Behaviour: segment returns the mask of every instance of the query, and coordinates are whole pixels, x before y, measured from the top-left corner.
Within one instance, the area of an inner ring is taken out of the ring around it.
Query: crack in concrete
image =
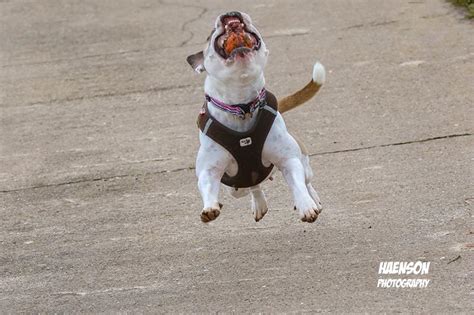
[[[1,65],[0,68],[7,68],[19,66],[41,65],[48,64],[54,64],[64,62],[69,62],[73,60],[81,60],[99,57],[107,57],[119,55],[123,55],[131,53],[137,53],[142,51],[146,51],[147,50],[133,49],[131,50],[105,53],[99,54],[95,54],[79,56],[74,58],[63,58],[41,61],[18,63]]]
[[[271,38],[288,37],[292,37],[305,36],[309,34],[305,33],[299,33],[297,34],[280,34],[268,35],[264,37],[267,38]]]
[[[26,187],[8,190],[0,190],[0,193],[9,193],[42,188],[54,187],[89,182],[106,181],[114,179],[119,179],[129,177],[138,177],[168,173],[172,173],[184,171],[194,170],[195,166],[190,166],[186,167],[178,168],[170,170],[163,170],[155,172],[132,174],[124,174],[106,177],[88,178],[84,178],[61,183],[57,183]],[[309,156],[319,156],[349,152],[354,152],[372,149],[406,145],[411,144],[424,143],[438,140],[470,136],[474,135],[473,133],[463,133],[461,134],[453,134],[422,139],[399,142],[377,145],[355,148],[339,150],[320,152],[309,154]]]
[[[442,136],[432,137],[418,140],[414,140],[394,143],[385,144],[369,146],[356,148],[339,150],[322,152],[317,153],[309,154],[309,156],[319,156],[323,155],[340,153],[347,152],[354,152],[364,150],[368,150],[376,148],[381,148],[393,146],[397,146],[410,144],[421,143],[437,140],[452,138],[468,136],[472,136],[472,133],[463,133],[461,134],[454,134]]]
[[[191,19],[183,24],[181,28],[181,31],[186,31],[187,26],[192,23],[198,20],[208,11],[207,8],[202,8],[202,10],[195,18]],[[190,31],[190,36],[179,45],[178,46],[178,47],[182,47],[189,43],[194,37],[195,35],[193,31],[192,30],[188,30],[189,33]]]
[[[45,188],[62,186],[82,183],[89,182],[106,181],[115,179],[119,179],[129,177],[140,177],[144,176],[178,172],[188,170],[194,170],[196,167],[184,167],[170,170],[163,170],[155,172],[142,173],[130,174],[124,174],[111,176],[92,178],[80,178],[76,180],[72,180],[67,182],[47,184],[28,187],[19,188],[10,190],[0,190],[0,193],[7,193],[23,191],[28,190]]]
[[[23,104],[12,104],[0,103],[0,108],[5,108],[25,106],[46,105],[55,104],[65,102],[85,100],[97,98],[102,98],[120,96],[124,96],[134,94],[146,93],[153,92],[160,92],[165,91],[178,90],[186,88],[202,88],[202,84],[195,84],[175,85],[159,87],[155,87],[147,89],[143,89],[127,91],[123,92],[111,92],[102,94],[98,94],[87,96],[68,97],[62,98],[58,98],[49,100],[41,101],[34,101],[29,103]],[[290,76],[296,76],[304,73],[306,74],[309,72],[306,70],[302,71],[294,72],[286,73],[288,72],[281,73]],[[292,36],[298,36],[297,34]]]
[[[85,55],[72,58],[61,58],[49,60],[29,62],[8,64],[0,65],[0,68],[6,69],[7,68],[27,66],[33,66],[55,64],[65,62],[77,61],[86,59],[125,55],[130,54],[152,52],[167,49],[171,49],[187,47],[201,46],[206,44],[207,41],[189,44],[189,42],[193,39],[195,35],[193,31],[189,30],[191,36],[177,45],[156,47],[157,48],[141,49],[132,49],[124,51],[112,52],[105,52],[101,54],[97,54]],[[262,37],[265,39],[284,37],[291,37],[304,36],[309,34],[309,32],[295,32],[297,33],[281,34],[270,34]],[[209,11],[207,8],[195,6],[183,6],[186,7],[194,7],[203,10],[198,15],[198,16],[184,23],[181,27],[181,31],[186,31],[186,27],[190,24],[196,21]],[[169,6],[174,4],[165,4]],[[356,28],[357,26],[351,26]]]
[[[185,5],[181,4],[167,3],[162,0],[160,0],[159,3],[165,6],[173,6],[181,8],[185,7],[190,8],[196,8],[202,11],[195,17],[185,22],[181,26],[181,31],[183,32],[188,31],[190,34],[189,38],[188,38],[179,44],[175,46],[166,46],[158,47],[154,49],[148,49],[144,50],[140,49],[133,49],[125,51],[113,52],[106,53],[100,54],[94,54],[81,56],[74,58],[64,58],[42,61],[21,63],[7,64],[0,65],[0,68],[8,68],[20,66],[51,64],[62,62],[68,62],[74,60],[79,60],[92,58],[99,57],[104,57],[127,54],[131,53],[148,52],[165,49],[176,48],[180,48],[184,47],[193,39],[195,35],[193,31],[186,29],[188,25],[198,20],[205,14],[209,11],[208,8],[195,5]],[[193,46],[197,44],[193,44]]]
[[[340,29],[342,30],[346,30],[362,28],[367,27],[372,27],[383,26],[393,24],[395,24],[399,22],[395,20],[391,20],[389,21],[384,21],[380,22],[374,21],[369,23],[365,23],[353,25],[346,27]]]
[[[145,89],[132,90],[123,92],[111,92],[102,94],[98,94],[87,96],[68,97],[62,98],[58,98],[49,100],[41,101],[34,101],[29,103],[23,104],[12,104],[0,103],[0,108],[21,107],[33,106],[38,105],[48,105],[60,103],[65,102],[86,100],[90,99],[112,97],[119,96],[123,96],[135,94],[154,92],[170,91],[174,90],[178,90],[186,88],[191,88],[202,89],[202,83],[197,84],[172,85],[170,86],[156,87]],[[278,72],[276,76],[280,75],[297,76],[308,73],[307,69],[295,72]],[[298,35],[285,35],[288,36],[300,36]],[[169,104],[163,104],[166,105],[171,105]]]
[[[201,12],[196,16],[187,21],[186,21],[182,24],[180,29],[182,33],[183,32],[188,31],[191,35],[177,46],[175,47],[178,48],[183,47],[193,39],[195,35],[193,31],[191,30],[187,30],[187,26],[192,23],[200,19],[204,14],[208,12],[208,8],[202,6],[194,5],[189,5],[165,2],[164,0],[159,0],[159,3],[164,6],[172,6],[180,8],[193,8],[201,10]]]
[[[54,64],[64,62],[68,62],[81,60],[95,58],[101,58],[106,57],[140,53],[145,53],[158,51],[166,49],[171,49],[187,47],[201,46],[206,44],[206,41],[189,44],[189,41],[191,41],[195,35],[192,31],[188,31],[192,33],[192,37],[187,39],[179,44],[177,45],[166,46],[162,46],[154,48],[142,49],[132,49],[124,51],[114,52],[105,52],[101,54],[97,54],[85,55],[72,58],[61,58],[41,61],[7,64],[0,65],[0,68],[6,69],[7,68],[27,66],[32,66]],[[293,33],[291,34],[270,34],[262,37],[265,39],[271,38],[286,37],[294,37],[308,35],[308,33]],[[205,11],[201,13],[199,17],[193,19],[190,23],[195,21],[203,15],[209,11],[205,9]]]
[[[178,89],[193,87],[197,87],[197,85],[189,84],[182,85],[176,85],[160,87],[154,87],[146,89],[134,90],[122,92],[112,92],[87,96],[70,97],[53,99],[45,101],[40,101],[28,103],[22,106],[30,106],[51,104],[64,102],[79,101],[98,98],[102,98],[119,96],[123,96],[135,94],[140,94],[154,92],[160,92]],[[0,107],[5,108],[14,107],[18,107],[18,105],[8,105],[0,104]]]

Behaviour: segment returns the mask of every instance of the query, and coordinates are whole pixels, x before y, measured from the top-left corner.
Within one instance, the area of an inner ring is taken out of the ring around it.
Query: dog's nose
[[[243,19],[243,18],[240,12],[236,11],[233,11],[226,13],[222,15],[221,16],[220,18],[222,23],[224,23],[224,20],[230,18],[236,18],[240,20],[241,22]]]
[[[241,13],[237,11],[232,11],[227,13],[226,13],[222,16],[225,17],[238,17],[239,19],[242,18]]]

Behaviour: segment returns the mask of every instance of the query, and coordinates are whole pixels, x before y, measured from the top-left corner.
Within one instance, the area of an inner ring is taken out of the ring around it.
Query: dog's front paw
[[[319,213],[319,212],[316,207],[305,211],[300,211],[300,217],[301,221],[311,223],[315,222],[318,217]]]
[[[310,206],[302,207],[295,207],[297,211],[298,210],[301,221],[311,223],[315,222],[318,217],[319,213],[320,215],[321,210],[317,209],[320,207],[317,207],[315,203],[314,205]]]
[[[204,208],[201,213],[200,217],[202,222],[207,223],[216,219],[220,214],[220,209],[222,208],[222,204],[219,203],[217,208],[216,206]]]

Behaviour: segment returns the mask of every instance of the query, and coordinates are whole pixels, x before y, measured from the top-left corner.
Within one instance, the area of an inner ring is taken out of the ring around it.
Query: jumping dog
[[[319,63],[314,64],[312,79],[305,87],[293,94],[277,101],[274,95],[265,89],[264,68],[267,62],[269,52],[261,36],[248,15],[242,12],[229,12],[218,17],[204,50],[190,56],[186,59],[196,72],[207,72],[204,88],[205,94],[205,101],[198,118],[200,146],[196,162],[196,174],[198,178],[198,186],[203,200],[202,221],[207,222],[214,220],[219,216],[222,206],[219,202],[219,192],[221,182],[229,188],[232,195],[238,199],[250,193],[255,221],[259,221],[267,213],[268,208],[265,196],[259,184],[271,176],[274,165],[282,173],[291,191],[296,209],[301,220],[305,222],[315,222],[322,209],[320,199],[311,182],[313,175],[309,162],[308,154],[304,146],[289,133],[281,114],[304,103],[316,94],[325,81],[325,68]]]

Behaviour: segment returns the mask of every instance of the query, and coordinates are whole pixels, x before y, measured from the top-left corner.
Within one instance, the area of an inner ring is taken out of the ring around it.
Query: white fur
[[[326,73],[325,70],[324,66],[320,63],[318,62],[316,62],[313,68],[313,81],[319,85],[323,85],[325,82]]]
[[[309,157],[304,155],[296,141],[288,132],[282,116],[278,113],[265,142],[262,153],[262,163],[266,166],[273,164],[281,171],[291,191],[295,205],[301,220],[308,222],[314,222],[322,208],[318,195],[310,183],[313,174],[309,164]],[[220,57],[215,51],[212,43],[222,30],[219,16],[216,21],[216,31],[211,38],[210,43],[204,52],[204,65],[208,75],[205,81],[205,92],[211,96],[229,104],[247,103],[256,97],[265,84],[263,72],[267,59],[268,51],[262,39],[261,48],[257,52],[245,60],[229,62]],[[238,164],[229,152],[200,131],[200,146],[196,163],[196,173],[203,204],[201,219],[205,222],[215,219],[219,214],[220,206],[218,197],[221,177],[226,173],[231,177],[237,173]],[[236,116],[216,108],[212,103],[208,103],[209,111],[219,122],[232,129],[242,132],[249,130],[255,122],[257,112],[250,118],[242,119]],[[252,198],[252,208],[255,220],[259,221],[266,213],[268,209],[265,197],[259,185],[249,188],[237,190],[230,188],[232,195],[239,198],[250,193]],[[313,80],[319,84],[323,84],[325,77],[324,67],[316,62],[313,71]],[[247,25],[257,34],[261,37],[246,14],[242,13]]]

